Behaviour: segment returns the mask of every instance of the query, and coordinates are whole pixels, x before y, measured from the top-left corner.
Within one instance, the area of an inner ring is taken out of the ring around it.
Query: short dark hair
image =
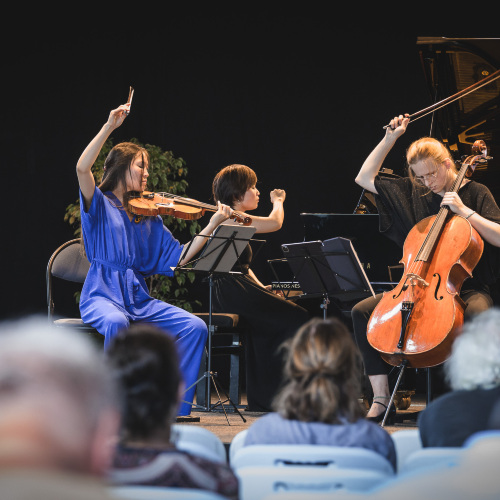
[[[223,168],[218,172],[213,181],[212,191],[215,202],[219,201],[224,204],[233,207],[235,203],[243,198],[248,189],[254,186],[257,181],[257,177],[254,171],[248,166],[237,164],[233,164]]]
[[[107,358],[121,392],[122,404],[122,431],[127,438],[147,438],[174,419],[177,411],[178,397],[178,391],[181,379],[176,348],[174,340],[166,333],[154,326],[142,323],[135,323],[115,337],[107,351]]]

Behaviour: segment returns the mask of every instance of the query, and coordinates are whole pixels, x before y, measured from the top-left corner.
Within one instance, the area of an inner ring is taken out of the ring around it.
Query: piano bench
[[[212,357],[217,356],[230,356],[229,387],[229,398],[236,405],[241,405],[241,369],[240,358],[244,353],[244,346],[242,340],[242,334],[245,330],[240,321],[239,315],[230,313],[212,313],[212,332],[209,331],[209,335],[212,335],[212,346],[211,353]],[[196,391],[196,403],[201,406],[206,406],[207,386],[208,379],[204,379],[203,383],[199,382]],[[205,373],[208,367],[208,344],[207,346],[200,365],[200,377]],[[209,326],[209,313],[193,313],[200,318]]]

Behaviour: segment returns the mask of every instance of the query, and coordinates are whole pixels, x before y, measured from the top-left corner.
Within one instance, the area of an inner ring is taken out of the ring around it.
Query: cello
[[[394,366],[427,368],[441,364],[450,354],[453,341],[459,333],[463,324],[465,305],[459,295],[463,282],[470,277],[482,254],[484,245],[482,238],[465,218],[451,213],[447,206],[442,206],[437,215],[428,217],[417,223],[408,234],[404,244],[401,262],[404,266],[403,277],[392,291],[386,292],[372,313],[368,322],[367,337],[371,346],[379,352],[383,360]],[[450,191],[457,193],[465,177],[470,177],[477,165],[486,162],[486,146],[483,141],[475,141],[472,150],[473,154],[464,161]],[[397,388],[397,384],[389,405],[390,406]]]

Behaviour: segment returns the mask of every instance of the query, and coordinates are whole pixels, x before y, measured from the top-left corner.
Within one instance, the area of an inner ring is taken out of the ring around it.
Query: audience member
[[[363,410],[359,401],[360,394],[361,366],[358,350],[346,326],[337,319],[322,320],[318,318],[313,318],[301,327],[290,342],[285,344],[286,356],[284,371],[285,385],[273,401],[274,412],[261,417],[249,427],[244,445],[263,444],[314,444],[368,448],[381,454],[396,466],[395,449],[390,435],[378,425],[365,419]]]
[[[488,429],[490,416],[496,402],[500,400],[500,309],[492,308],[480,314],[464,326],[463,332],[454,342],[451,355],[444,365],[445,377],[452,390],[432,401],[425,410],[420,413],[418,423],[423,445],[425,447],[461,446],[470,435],[476,432]]]
[[[102,356],[95,350],[91,340],[74,331],[54,327],[44,318],[35,317],[2,323],[0,329],[0,499],[7,500],[34,498],[38,500],[87,499],[97,500],[110,498],[104,478],[110,464],[119,426],[119,411],[114,384]]]
[[[175,418],[179,403],[183,396],[183,388],[174,341],[155,327],[147,324],[135,324],[114,338],[107,352],[108,360],[122,393],[123,404],[121,433],[109,479],[116,485],[130,484],[205,489],[234,499],[238,498],[238,480],[227,464],[214,461],[177,449],[171,438],[171,425]]]

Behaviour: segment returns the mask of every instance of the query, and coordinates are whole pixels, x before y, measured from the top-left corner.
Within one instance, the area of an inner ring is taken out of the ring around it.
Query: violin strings
[[[177,195],[165,192],[159,192],[158,195],[165,198],[170,198],[178,200],[186,204],[196,207],[204,208],[208,210],[216,212],[219,208],[217,206],[201,202],[187,198]],[[239,212],[233,211],[234,215],[240,216]]]
[[[164,198],[169,198],[181,201],[185,203],[193,206],[207,209],[217,211],[217,207],[213,205],[208,204],[194,200],[189,199],[181,196],[169,193],[163,192],[159,192],[158,195]]]

